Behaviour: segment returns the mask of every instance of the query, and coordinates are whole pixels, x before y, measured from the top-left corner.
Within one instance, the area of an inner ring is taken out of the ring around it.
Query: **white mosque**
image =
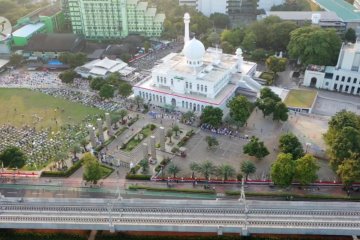
[[[247,62],[243,60],[241,49],[237,49],[236,55],[224,54],[221,49],[213,48],[209,48],[205,50],[204,44],[195,38],[190,40],[189,28],[190,20],[190,16],[187,12],[184,16],[185,29],[184,48],[181,53],[172,53],[163,58],[152,70],[152,74],[138,83],[134,86],[134,94],[143,98],[147,102],[160,107],[170,107],[179,111],[192,111],[200,113],[207,106],[211,106],[220,108],[224,110],[229,99],[233,97],[236,91],[239,87],[250,91],[258,92],[262,86],[252,79],[256,71],[257,63]]]

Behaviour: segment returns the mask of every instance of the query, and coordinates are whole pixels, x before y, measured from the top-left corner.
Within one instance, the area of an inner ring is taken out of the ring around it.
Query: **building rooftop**
[[[149,16],[154,17],[156,14],[157,9],[155,8],[148,8],[145,14],[147,16]]]
[[[318,72],[325,72],[325,66],[313,65],[308,65],[306,70]]]
[[[37,23],[35,24],[29,24],[25,25],[14,32],[12,33],[13,37],[23,37],[25,38],[31,36],[33,34],[38,31],[46,25],[43,23]]]
[[[49,5],[42,8],[36,10],[24,16],[25,17],[43,16],[52,16],[61,11],[61,9],[60,5],[56,4],[54,5]]]
[[[47,34],[42,33],[34,35],[29,41],[29,44],[25,48],[25,50],[30,51],[51,52],[49,51],[60,52],[76,52],[82,50],[85,44],[84,38],[80,36],[74,34],[60,33],[55,33]]]
[[[360,22],[360,12],[352,5],[346,1],[342,0],[315,0],[319,6],[320,6],[328,11],[332,11],[336,13],[343,21],[348,22]]]
[[[299,108],[312,108],[317,96],[317,91],[309,90],[297,89],[293,89],[291,90],[290,90],[285,99],[284,102],[288,107]]]
[[[147,9],[148,3],[146,2],[139,2],[137,6],[137,10],[140,10],[145,11]]]
[[[139,0],[127,0],[127,4],[137,5],[138,1]]]
[[[337,15],[335,12],[329,11],[319,11],[315,12],[307,11],[269,11],[268,13],[267,11],[267,16],[277,16],[284,20],[301,21],[307,21],[307,20],[311,21],[312,19],[313,14],[320,14],[320,17],[321,15],[320,21],[341,21],[341,20]]]
[[[160,14],[156,14],[155,18],[154,19],[155,22],[164,22],[165,18],[166,18],[165,14],[161,13]]]

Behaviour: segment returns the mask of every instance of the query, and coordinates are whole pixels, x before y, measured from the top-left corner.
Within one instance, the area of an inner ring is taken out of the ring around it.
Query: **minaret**
[[[184,46],[190,39],[190,17],[189,13],[185,13],[184,16],[185,31],[184,38]]]

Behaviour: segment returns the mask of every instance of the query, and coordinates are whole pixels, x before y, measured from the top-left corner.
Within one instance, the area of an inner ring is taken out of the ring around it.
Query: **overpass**
[[[360,235],[360,203],[352,202],[324,202],[258,201],[214,200],[182,200],[126,199],[60,199],[28,198],[19,200],[15,198],[2,198],[0,205],[0,228],[31,229],[65,229],[88,230],[131,231],[148,231],[210,233],[216,233],[220,235],[228,233],[234,233],[242,235],[261,234],[301,234],[324,235],[344,235],[353,236]]]

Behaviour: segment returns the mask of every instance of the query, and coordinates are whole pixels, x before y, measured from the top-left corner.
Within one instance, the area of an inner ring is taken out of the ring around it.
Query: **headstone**
[[[147,143],[143,143],[143,157],[144,159],[148,159],[148,144]]]
[[[150,147],[151,159],[155,160],[157,159],[156,152],[156,140],[155,136],[152,135],[150,138]]]
[[[90,139],[91,144],[93,148],[96,148],[97,146],[95,131],[95,127],[94,129],[93,125],[88,125],[88,128]]]
[[[99,141],[101,141],[103,143],[105,141],[103,129],[103,123],[101,118],[98,118],[97,121],[98,131],[99,137]]]
[[[165,151],[165,129],[164,127],[160,127],[160,149],[163,151]]]
[[[108,134],[109,136],[113,136],[114,133],[112,128],[110,115],[109,113],[105,113],[105,116],[106,126],[108,130]]]

